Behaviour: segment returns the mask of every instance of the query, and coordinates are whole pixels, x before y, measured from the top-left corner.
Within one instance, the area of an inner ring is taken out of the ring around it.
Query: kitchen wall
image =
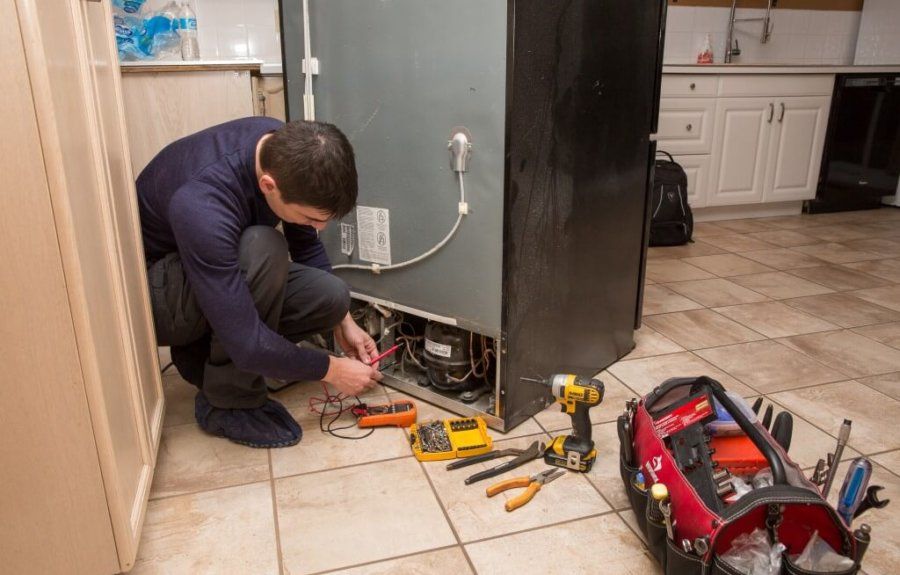
[[[860,11],[775,9],[771,12],[774,26],[770,40],[765,44],[759,43],[762,27],[762,22],[738,22],[735,26],[735,34],[743,54],[735,58],[734,63],[853,64],[860,19]],[[720,64],[724,59],[727,29],[730,7],[679,6],[669,5],[668,12],[664,60],[666,64],[695,63],[697,54],[703,45],[706,35],[710,34],[715,62]],[[765,9],[737,9],[737,18],[763,17]],[[899,0],[880,0],[886,3],[893,3]]]
[[[281,64],[280,37],[277,21],[277,0],[191,0],[197,14],[198,26],[198,40],[202,59],[228,60],[253,58],[276,64]],[[170,0],[148,0],[149,8],[158,9]]]
[[[859,40],[857,47],[855,60],[855,64],[900,64],[900,0],[866,0],[863,8]]]

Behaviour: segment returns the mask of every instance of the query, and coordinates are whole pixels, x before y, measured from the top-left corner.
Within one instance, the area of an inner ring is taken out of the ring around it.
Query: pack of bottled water
[[[177,59],[194,60],[199,58],[199,48],[197,42],[197,18],[187,1],[179,5],[173,0],[156,10],[150,8],[147,0],[112,0],[114,28],[120,61],[149,60],[166,60]]]

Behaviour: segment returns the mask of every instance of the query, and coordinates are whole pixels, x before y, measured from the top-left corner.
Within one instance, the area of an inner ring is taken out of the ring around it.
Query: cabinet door
[[[775,102],[769,98],[721,98],[717,103],[712,160],[707,198],[707,206],[755,203],[762,201],[765,185],[766,166],[771,126],[775,113]]]
[[[85,389],[100,466],[120,570],[128,570],[133,564],[153,474],[158,428],[162,418],[162,396],[146,304],[143,262],[133,209],[133,192],[126,148],[122,148],[119,120],[121,105],[114,83],[116,70],[109,3],[84,0],[22,1],[17,5],[28,57],[28,80],[34,88],[35,107],[47,166],[50,192]]]
[[[153,451],[159,443],[163,412],[163,396],[152,315],[150,307],[146,269],[136,197],[135,180],[131,167],[129,147],[125,128],[117,50],[108,24],[111,16],[107,7],[97,2],[83,2],[85,33],[92,67],[95,104],[101,137],[101,168],[107,178],[109,215],[117,245],[117,259],[122,273],[124,302],[127,309],[127,330],[135,356],[134,367],[141,386],[141,399]]]
[[[707,204],[707,192],[708,176],[710,161],[710,155],[687,155],[683,156],[674,156],[675,161],[680,164],[686,173],[688,184],[688,193],[687,198],[689,205],[693,208],[705,207]]]
[[[771,135],[764,202],[810,199],[815,197],[827,126],[827,121],[830,105],[830,96],[794,97],[783,98],[776,102],[775,118]]]
[[[208,71],[137,73],[133,72],[122,74],[122,85],[127,126],[134,174],[139,174],[160,150],[173,141],[212,126],[232,120],[254,115],[253,93],[249,71],[212,70]]]
[[[5,183],[0,198],[0,243],[3,247],[0,283],[3,311],[0,323],[0,366],[0,518],[0,571],[9,574],[44,574],[93,575],[117,572],[119,567],[78,352],[54,213],[56,207],[51,202],[42,137],[37,120],[29,70],[15,2],[0,2],[0,76],[5,88],[0,114],[3,135],[0,139],[0,173]]]

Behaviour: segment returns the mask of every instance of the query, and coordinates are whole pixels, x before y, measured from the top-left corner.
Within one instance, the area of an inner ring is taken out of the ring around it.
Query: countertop
[[[248,71],[259,74],[265,63],[260,60],[248,59],[246,60],[198,60],[194,61],[166,60],[120,62],[121,73],[181,72],[226,70],[233,71]]]
[[[900,73],[900,65],[808,65],[786,64],[718,64],[708,65],[686,64],[679,64],[675,65],[663,65],[663,74],[809,74],[870,73]]]
[[[900,65],[809,65],[787,64],[718,64],[708,65],[686,64],[663,65],[663,73],[668,74],[828,74],[851,73],[900,73]],[[270,63],[260,60],[249,59],[245,60],[147,61],[121,62],[122,73],[176,72],[218,70],[250,71],[256,74],[271,74],[278,75],[282,73],[281,63]]]

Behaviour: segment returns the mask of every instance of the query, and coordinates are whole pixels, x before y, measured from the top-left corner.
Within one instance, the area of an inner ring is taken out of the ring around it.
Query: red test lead
[[[397,351],[403,344],[401,342],[400,344],[396,344],[387,350],[368,362],[367,365],[373,365],[381,360]]]

